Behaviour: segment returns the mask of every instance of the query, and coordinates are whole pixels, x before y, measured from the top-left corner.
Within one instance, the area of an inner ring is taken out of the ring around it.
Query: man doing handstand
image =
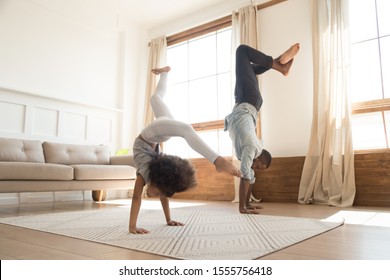
[[[256,132],[257,115],[262,105],[263,101],[259,88],[257,76],[271,69],[273,69],[287,76],[293,61],[294,56],[298,53],[300,47],[298,43],[292,46],[280,56],[275,59],[257,50],[246,45],[240,45],[236,51],[236,68],[235,105],[231,113],[225,119],[225,130],[228,130],[234,146],[236,156],[241,162],[240,168],[241,174],[239,190],[239,209],[240,213],[251,214],[258,214],[259,207],[250,204],[249,202],[255,180],[255,172],[266,169],[270,166],[272,158],[270,153],[263,148],[263,142],[257,137]]]

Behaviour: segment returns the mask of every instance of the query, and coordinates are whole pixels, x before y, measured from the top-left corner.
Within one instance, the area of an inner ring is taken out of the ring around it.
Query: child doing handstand
[[[192,149],[193,149],[213,163],[218,172],[224,172],[234,176],[240,177],[241,173],[234,165],[216,153],[200,138],[191,125],[173,119],[173,118],[163,99],[167,89],[167,78],[171,67],[167,66],[162,68],[153,69],[152,72],[160,77],[158,84],[155,91],[150,100],[151,105],[156,119],[143,129],[140,135],[136,138],[133,148],[133,154],[137,175],[133,195],[130,213],[129,230],[130,233],[139,234],[150,233],[146,229],[137,227],[137,221],[140,209],[142,192],[145,185],[148,184],[147,193],[148,197],[159,197],[161,202],[167,225],[172,226],[182,226],[183,223],[172,220],[170,214],[169,202],[168,198],[173,196],[177,192],[182,192],[196,185],[195,173],[194,169],[189,161],[176,156],[165,155],[159,152],[159,143],[167,141],[171,137],[181,137],[185,139]]]

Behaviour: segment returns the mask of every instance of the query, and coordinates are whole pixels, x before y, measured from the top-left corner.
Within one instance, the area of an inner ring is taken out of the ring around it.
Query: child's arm
[[[137,234],[142,234],[149,233],[149,231],[145,229],[141,228],[137,228],[136,224],[137,224],[138,215],[140,210],[141,204],[143,187],[145,186],[145,182],[142,176],[141,175],[137,175],[133,192],[132,203],[130,212],[129,231],[130,233]]]
[[[171,220],[169,204],[169,200],[166,196],[160,195],[160,199],[164,213],[166,219],[167,225],[172,226],[184,226],[184,224],[183,223]]]

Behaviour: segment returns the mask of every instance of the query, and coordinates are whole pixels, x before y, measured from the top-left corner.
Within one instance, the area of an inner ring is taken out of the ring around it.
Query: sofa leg
[[[93,190],[92,193],[92,197],[94,201],[99,201],[97,202],[104,201],[106,198],[106,191],[104,190]]]

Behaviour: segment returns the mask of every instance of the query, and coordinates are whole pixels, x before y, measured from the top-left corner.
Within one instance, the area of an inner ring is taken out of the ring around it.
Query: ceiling
[[[226,2],[226,0],[151,0],[147,1],[131,0],[117,0],[119,3],[119,13],[129,17],[135,23],[146,28],[152,28],[176,18],[182,17],[186,15],[189,15],[195,11],[201,10],[221,2]]]
[[[125,20],[147,29],[155,28],[162,24],[169,22],[177,18],[189,15],[195,11],[203,10],[216,4],[221,3],[235,2],[237,0],[149,0],[145,1],[137,0],[27,0],[33,3],[44,8],[55,12],[84,22],[89,21],[93,18],[100,20],[108,20],[112,22],[115,17],[116,21],[118,17]]]

